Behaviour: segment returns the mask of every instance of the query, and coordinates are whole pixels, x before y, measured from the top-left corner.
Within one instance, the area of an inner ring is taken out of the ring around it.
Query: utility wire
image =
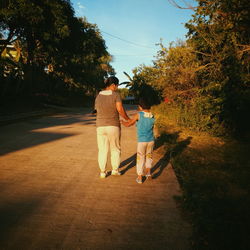
[[[152,55],[144,55],[130,54],[127,55],[123,54],[118,55],[120,54],[111,54],[114,56],[126,56],[124,57],[129,56],[143,57],[152,57]]]
[[[150,49],[154,49],[155,48],[151,47],[135,43],[121,38],[117,36],[111,34],[104,31],[100,30],[101,32],[106,34],[112,37],[120,40],[127,43],[137,46],[146,48]]]

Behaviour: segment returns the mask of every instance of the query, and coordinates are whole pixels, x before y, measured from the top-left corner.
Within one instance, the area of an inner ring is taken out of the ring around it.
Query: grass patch
[[[183,128],[176,127],[174,123],[169,119],[163,115],[158,115],[156,110],[157,126],[161,135],[160,139],[164,141],[166,153],[171,152],[171,161],[177,177],[183,191],[182,197],[176,197],[183,209],[189,216],[193,225],[193,235],[191,241],[191,249],[234,249],[241,250],[250,249],[250,243],[248,236],[250,229],[250,197],[249,195],[250,181],[249,141],[241,142],[235,140],[215,137],[205,133],[189,131]]]

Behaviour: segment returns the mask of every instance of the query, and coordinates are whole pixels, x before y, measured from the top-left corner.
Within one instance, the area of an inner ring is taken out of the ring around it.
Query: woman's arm
[[[116,108],[119,114],[126,120],[130,120],[130,119],[127,114],[125,110],[124,109],[122,102],[116,102]]]
[[[133,125],[137,122],[135,121],[138,121],[139,117],[138,113],[136,114],[131,118],[133,119],[130,119],[130,120],[126,122],[122,120],[121,122],[124,126],[128,127]]]

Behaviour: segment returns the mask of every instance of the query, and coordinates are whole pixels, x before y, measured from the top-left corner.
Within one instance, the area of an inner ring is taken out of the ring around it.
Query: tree
[[[196,72],[202,69],[196,59],[196,55],[192,48],[188,46],[184,41],[178,41],[170,44],[169,48],[164,47],[162,43],[159,44],[161,49],[158,51],[157,60],[154,61],[154,74],[157,75],[152,83],[155,87],[163,89],[163,95],[172,99],[176,99],[182,98],[186,100],[191,98],[195,96],[199,87],[200,87],[196,77]]]
[[[156,76],[154,73],[155,69],[151,67],[147,67],[144,65],[140,65],[140,66],[134,69],[133,72],[133,78],[131,78],[125,71],[124,73],[126,74],[130,81],[127,85],[129,88],[130,93],[132,93],[136,99],[139,99],[142,95],[144,98],[148,98],[148,102],[152,105],[155,105],[160,103],[161,98],[162,98],[160,89],[154,88],[152,82]]]
[[[197,73],[197,77],[201,82],[203,86],[203,96],[206,96],[207,102],[213,102],[215,110],[220,110],[217,114],[220,122],[226,129],[237,132],[244,130],[250,125],[245,122],[245,117],[249,104],[249,81],[250,77],[249,72],[249,59],[250,29],[248,25],[250,21],[249,2],[245,0],[240,1],[236,0],[231,1],[221,0],[217,1],[213,0],[211,1],[198,1],[199,6],[197,7],[193,19],[185,25],[189,29],[188,36],[188,44],[198,51],[197,58],[200,64],[205,67],[203,71]]]
[[[0,34],[6,39],[2,40],[1,50],[3,51],[8,44],[18,41],[21,47],[21,54],[20,63],[15,67],[20,67],[24,74],[25,91],[31,93],[43,88],[48,81],[48,76],[45,75],[44,69],[48,69],[49,78],[55,82],[62,82],[66,91],[72,89],[81,89],[81,91],[87,91],[99,87],[103,81],[104,76],[114,73],[113,69],[110,65],[111,57],[107,51],[105,43],[96,25],[91,24],[85,19],[79,19],[74,16],[74,11],[69,0],[46,0],[42,1],[32,0],[7,0],[0,7]],[[49,87],[50,90],[56,91],[56,83],[54,87]]]
[[[204,0],[198,1],[198,6],[192,8],[195,12],[192,19],[185,25],[189,29],[186,42],[177,41],[166,48],[160,43],[160,49],[152,67],[148,66],[142,66],[134,70],[134,75],[132,85],[132,89],[139,91],[145,82],[155,89],[162,91],[164,96],[173,100],[167,108],[172,111],[168,114],[169,118],[173,112],[173,118],[178,124],[201,130],[205,130],[215,134],[236,133],[238,134],[248,130],[250,124],[246,121],[245,117],[250,107],[250,92],[249,88],[250,76],[250,62],[249,58],[250,48],[250,28],[248,24],[250,23],[249,3],[245,0],[240,1],[236,0],[231,1],[223,0]],[[171,0],[172,3],[176,2]]]

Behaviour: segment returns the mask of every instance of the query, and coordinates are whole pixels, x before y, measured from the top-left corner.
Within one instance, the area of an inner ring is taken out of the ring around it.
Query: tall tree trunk
[[[34,37],[32,33],[31,32],[27,34],[27,65],[26,63],[25,68],[24,75],[25,83],[27,87],[28,94],[31,95],[33,90],[34,80],[34,52],[36,45],[35,47]]]

